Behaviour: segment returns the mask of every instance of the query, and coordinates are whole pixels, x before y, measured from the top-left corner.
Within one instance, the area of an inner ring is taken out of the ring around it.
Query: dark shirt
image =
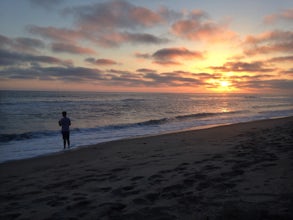
[[[65,117],[63,117],[63,118],[59,120],[59,126],[63,127],[62,128],[62,132],[67,132],[69,131],[69,127],[71,124],[71,122],[69,118]]]

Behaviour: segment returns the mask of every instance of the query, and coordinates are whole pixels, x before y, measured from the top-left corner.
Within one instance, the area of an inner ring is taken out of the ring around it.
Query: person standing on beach
[[[70,120],[66,115],[67,115],[66,111],[64,111],[62,112],[63,118],[59,120],[59,126],[63,127],[62,128],[61,132],[62,132],[64,146],[64,150],[66,147],[66,141],[69,149],[70,147],[70,131],[69,126],[71,125],[71,121]]]

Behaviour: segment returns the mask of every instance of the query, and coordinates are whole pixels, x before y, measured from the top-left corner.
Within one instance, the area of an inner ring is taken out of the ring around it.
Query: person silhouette
[[[59,121],[59,126],[61,126],[62,130],[61,128],[62,138],[63,136],[64,150],[66,147],[66,141],[67,143],[68,148],[70,148],[70,131],[69,126],[71,125],[71,121],[70,120],[67,116],[67,112],[65,111],[63,111],[62,113],[63,119],[62,117]]]

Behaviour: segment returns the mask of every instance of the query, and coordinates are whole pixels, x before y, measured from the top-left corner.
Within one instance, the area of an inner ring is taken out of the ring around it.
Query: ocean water
[[[196,129],[201,127],[242,122],[279,117],[293,116],[293,97],[282,95],[220,94],[160,94],[138,93],[105,93],[83,92],[56,92],[0,91],[0,162],[28,158],[61,151],[64,149],[58,121],[62,117],[61,112],[66,110],[72,123],[71,130],[71,139],[72,149],[88,145],[120,139],[129,138],[146,135],[153,135],[190,129]]]

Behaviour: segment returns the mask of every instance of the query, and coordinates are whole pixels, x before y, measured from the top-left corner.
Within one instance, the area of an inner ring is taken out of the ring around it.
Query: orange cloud
[[[252,55],[270,53],[278,53],[276,52],[288,53],[293,52],[293,32],[291,31],[268,31],[270,32],[265,32],[258,35],[252,36],[254,35],[250,35],[245,39],[244,44],[245,50],[244,48],[244,53],[248,55]]]
[[[274,14],[269,15],[264,18],[264,23],[268,24],[272,24],[280,20],[291,21],[292,23],[293,19],[293,9],[286,9],[288,10],[283,10],[282,12]]]
[[[285,71],[282,71],[281,74],[286,74],[284,75],[292,76],[293,78],[293,68],[289,69]]]
[[[215,23],[215,22],[207,20],[208,21],[202,21],[202,17],[204,17],[204,15],[200,14],[196,14],[192,16],[197,16],[197,19],[190,19],[180,20],[174,23],[171,28],[172,33],[182,38],[196,41],[196,40],[212,42],[219,42],[228,41],[235,38],[237,35],[236,33],[230,30],[224,25],[220,25]]]

